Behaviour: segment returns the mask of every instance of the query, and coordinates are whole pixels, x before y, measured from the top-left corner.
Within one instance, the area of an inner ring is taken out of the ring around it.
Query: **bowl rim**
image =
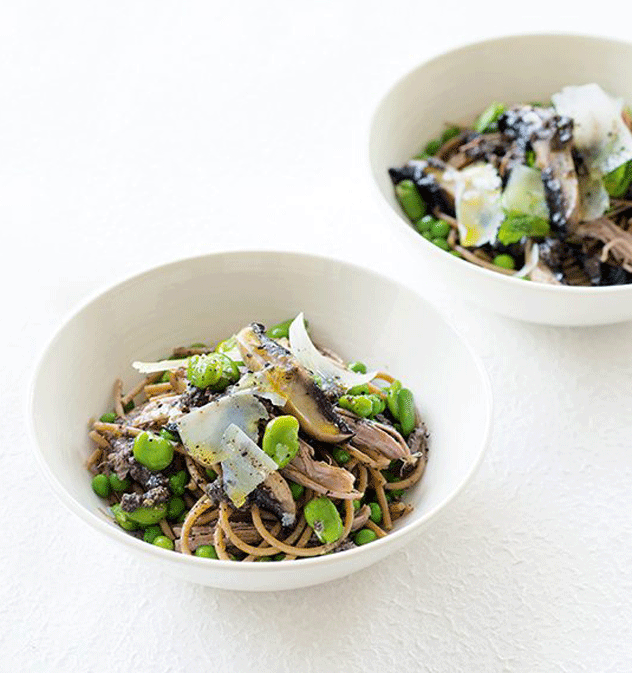
[[[471,481],[481,464],[491,439],[493,412],[493,397],[489,377],[481,359],[463,335],[441,311],[411,287],[381,272],[333,256],[292,251],[263,249],[240,249],[242,250],[219,251],[181,258],[156,265],[121,277],[94,290],[75,307],[66,312],[42,347],[31,369],[26,398],[26,414],[29,445],[42,474],[55,494],[68,509],[96,530],[137,552],[175,563],[191,564],[195,567],[225,571],[229,569],[244,573],[250,572],[269,573],[288,570],[290,562],[260,563],[238,563],[216,559],[210,568],[207,559],[166,550],[137,539],[77,502],[57,479],[41,452],[35,428],[35,390],[45,359],[67,325],[85,309],[104,295],[127,284],[163,271],[171,267],[184,266],[202,259],[258,257],[291,259],[295,261],[308,260],[313,263],[334,265],[364,274],[380,283],[385,282],[411,293],[452,330],[469,355],[482,382],[485,413],[482,438],[474,445],[474,459],[467,472],[455,489],[419,519],[372,542],[370,546],[364,545],[339,553],[301,559],[300,568],[335,564],[371,553],[370,549],[383,548],[417,531],[455,499]]]
[[[614,294],[632,291],[632,284],[601,286],[581,286],[557,285],[539,282],[526,282],[521,278],[496,272],[458,258],[453,255],[448,255],[416,232],[410,223],[388,203],[377,182],[372,165],[372,156],[373,138],[378,115],[386,102],[395,91],[417,72],[449,56],[461,54],[493,44],[533,38],[581,40],[602,44],[617,45],[628,48],[632,51],[632,41],[600,35],[560,31],[528,32],[507,33],[499,36],[472,41],[455,47],[442,50],[401,73],[379,98],[377,103],[373,106],[368,125],[368,172],[374,198],[378,199],[391,221],[393,217],[400,223],[397,227],[399,231],[408,230],[409,240],[416,240],[424,249],[438,260],[442,260],[451,265],[466,263],[472,269],[472,273],[481,273],[486,277],[508,285],[508,287],[523,287],[528,292],[563,293],[571,295],[596,294]]]

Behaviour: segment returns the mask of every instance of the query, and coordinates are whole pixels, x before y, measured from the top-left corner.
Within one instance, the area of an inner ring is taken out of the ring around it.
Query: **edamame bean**
[[[355,544],[360,546],[374,541],[377,539],[377,534],[373,530],[364,528],[359,531],[355,534],[354,540]]]
[[[434,223],[437,221],[432,215],[425,215],[419,220],[414,225],[418,232],[421,234],[429,233],[432,225]]]
[[[148,543],[152,544],[156,538],[162,534],[161,528],[157,525],[152,525],[145,529],[143,536],[143,540]]]
[[[109,482],[112,490],[118,492],[122,492],[128,489],[131,483],[129,478],[122,479],[124,480],[119,479],[115,472],[109,475]]]
[[[218,559],[218,556],[214,546],[210,545],[201,545],[194,550],[194,555],[198,557],[214,559]]]
[[[186,507],[184,500],[178,496],[174,496],[168,500],[167,518],[172,519],[177,519],[184,511]]]
[[[266,335],[271,338],[277,339],[282,338],[289,338],[289,328],[294,319],[289,319],[273,326],[266,331]]]
[[[215,392],[221,392],[232,383],[236,382],[240,376],[238,367],[229,357],[221,353],[212,353],[203,355],[195,355],[189,358],[187,369],[187,379],[196,387],[202,389],[210,388]]]
[[[104,423],[113,423],[117,420],[117,416],[115,412],[107,412],[102,415],[99,420]]]
[[[305,489],[303,485],[293,482],[289,482],[289,486],[294,500],[298,500],[303,494]]]
[[[120,527],[127,531],[132,531],[137,529],[138,527],[137,523],[129,519],[128,515],[122,510],[121,505],[118,503],[111,507],[111,511],[116,521]]]
[[[510,270],[515,270],[515,262],[512,256],[508,254],[500,254],[495,256],[493,260],[493,264],[502,268]]]
[[[285,467],[294,458],[298,451],[299,447],[298,434],[299,428],[299,424],[295,416],[285,415],[276,417],[267,423],[262,442],[262,448],[277,464],[281,468]]]
[[[153,544],[164,549],[173,551],[175,547],[173,541],[168,537],[163,535],[159,535],[154,539]]]
[[[323,543],[329,543],[337,541],[342,536],[343,530],[343,524],[340,515],[333,502],[327,496],[321,496],[310,501],[304,508],[304,515],[308,524],[314,531],[318,539]]]
[[[398,392],[397,400],[399,419],[404,436],[408,436],[413,430],[415,426],[415,411],[413,394],[409,389],[403,388]]]
[[[359,384],[361,385],[354,386],[348,389],[347,392],[348,395],[361,395],[370,393],[370,389],[368,384]]]
[[[363,395],[356,396],[350,395],[344,395],[338,399],[338,405],[343,408],[353,412],[353,413],[362,418],[366,418],[373,414],[373,404],[371,399]]]
[[[180,470],[174,474],[169,477],[169,485],[170,489],[174,495],[178,496],[182,496],[185,492],[185,488],[188,478],[187,472],[184,470]]]
[[[131,512],[126,512],[127,517],[128,519],[144,526],[153,525],[164,519],[169,508],[166,502],[161,504],[149,507],[142,506],[137,508]]]
[[[373,407],[371,416],[375,416],[381,413],[385,410],[386,406],[386,400],[377,394],[373,394],[369,395],[370,400],[371,399]]]
[[[450,247],[445,238],[440,238],[434,237],[436,238],[432,238],[431,242],[435,245],[441,249],[445,251],[450,251]]]
[[[379,524],[382,519],[382,510],[380,505],[376,502],[370,502],[369,506],[371,510],[370,518],[374,523]]]
[[[492,102],[488,108],[481,113],[474,125],[475,130],[480,133],[489,132],[495,129],[497,120],[505,111],[505,105],[498,102]]]
[[[411,180],[404,180],[395,185],[395,194],[404,212],[411,221],[416,221],[422,217],[426,211],[426,206],[415,185]]]
[[[142,432],[134,439],[133,450],[134,458],[140,463],[152,471],[159,471],[164,469],[172,462],[174,453],[173,444],[168,440],[146,432]]]
[[[443,220],[436,220],[431,223],[429,231],[434,238],[446,238],[450,231],[450,225]]]
[[[111,491],[111,486],[108,477],[104,474],[99,474],[94,476],[91,483],[93,491],[101,498],[106,498],[110,495]]]
[[[388,388],[384,389],[384,391],[387,395],[387,405],[392,416],[398,421],[399,415],[397,399],[397,395],[402,386],[401,382],[399,380],[395,380]]]
[[[333,457],[336,462],[342,465],[349,461],[351,456],[348,452],[343,449],[339,447],[335,447],[332,452]]]
[[[354,362],[349,364],[348,367],[351,371],[362,374],[366,374],[367,372],[367,367],[364,363],[357,361],[359,362]]]

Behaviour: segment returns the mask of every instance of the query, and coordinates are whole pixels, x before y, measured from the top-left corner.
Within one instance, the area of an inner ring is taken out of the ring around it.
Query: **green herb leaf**
[[[604,176],[603,183],[606,190],[611,197],[620,198],[626,195],[632,181],[632,160],[630,160]]]
[[[500,227],[498,234],[498,241],[504,245],[509,245],[519,242],[523,237],[542,238],[548,235],[550,231],[549,222],[542,218],[514,211],[509,211]]]

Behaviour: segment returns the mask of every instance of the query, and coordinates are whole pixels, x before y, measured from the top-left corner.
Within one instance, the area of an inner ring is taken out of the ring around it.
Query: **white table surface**
[[[517,31],[560,30],[626,37],[630,32],[630,10],[621,3],[531,2],[525,5],[443,2],[343,2],[47,2],[3,2],[0,8],[0,201],[3,325],[1,337],[3,437],[0,465],[3,487],[0,601],[0,671],[432,671],[553,671],[620,672],[632,670],[632,473],[630,403],[632,391],[632,324],[586,329],[544,328],[504,320],[450,297],[417,272],[415,258],[386,236],[365,175],[369,112],[390,83],[423,58],[466,41]],[[373,567],[336,583],[290,593],[246,594],[201,588],[152,573],[80,522],[57,501],[35,468],[24,429],[26,378],[35,356],[67,312],[100,287],[141,268],[199,252],[243,247],[309,250],[354,260],[396,275],[436,302],[457,324],[487,364],[495,397],[495,432],[488,455],[469,489],[408,548]]]

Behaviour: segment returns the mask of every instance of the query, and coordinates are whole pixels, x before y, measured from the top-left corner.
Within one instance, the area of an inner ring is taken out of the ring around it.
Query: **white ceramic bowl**
[[[369,152],[370,166],[379,201],[386,209],[385,233],[401,236],[404,243],[418,254],[420,263],[428,267],[436,278],[453,293],[506,316],[538,323],[562,325],[586,325],[610,323],[632,319],[632,285],[592,288],[553,286],[520,280],[487,270],[446,254],[413,230],[394,197],[393,186],[387,173],[388,168],[402,165],[428,141],[440,134],[447,122],[468,123],[492,101],[518,102],[547,99],[564,85],[597,82],[606,90],[623,98],[632,105],[632,44],[593,37],[566,35],[531,35],[508,37],[481,42],[451,51],[420,65],[397,82],[379,103],[371,123]]]
[[[370,565],[401,547],[461,490],[476,469],[489,439],[492,397],[485,372],[467,344],[432,306],[408,289],[371,271],[330,259],[290,253],[262,252],[235,252],[186,259],[141,273],[94,296],[70,317],[52,339],[37,366],[31,387],[30,406],[31,429],[36,455],[46,478],[65,504],[83,520],[148,563],[156,563],[172,576],[220,588],[248,590],[276,590],[307,586],[338,578]],[[130,367],[131,361],[158,359],[173,346],[199,341],[216,342],[254,319],[271,325],[304,310],[318,342],[328,345],[348,359],[359,359],[397,375],[414,391],[420,409],[432,433],[430,459],[424,478],[411,497],[416,509],[386,538],[353,550],[314,559],[263,564],[214,561],[167,551],[130,537],[102,513],[103,503],[92,491],[84,463],[91,449],[87,435],[88,419],[110,408],[112,380],[121,375],[127,388],[140,379]]]

